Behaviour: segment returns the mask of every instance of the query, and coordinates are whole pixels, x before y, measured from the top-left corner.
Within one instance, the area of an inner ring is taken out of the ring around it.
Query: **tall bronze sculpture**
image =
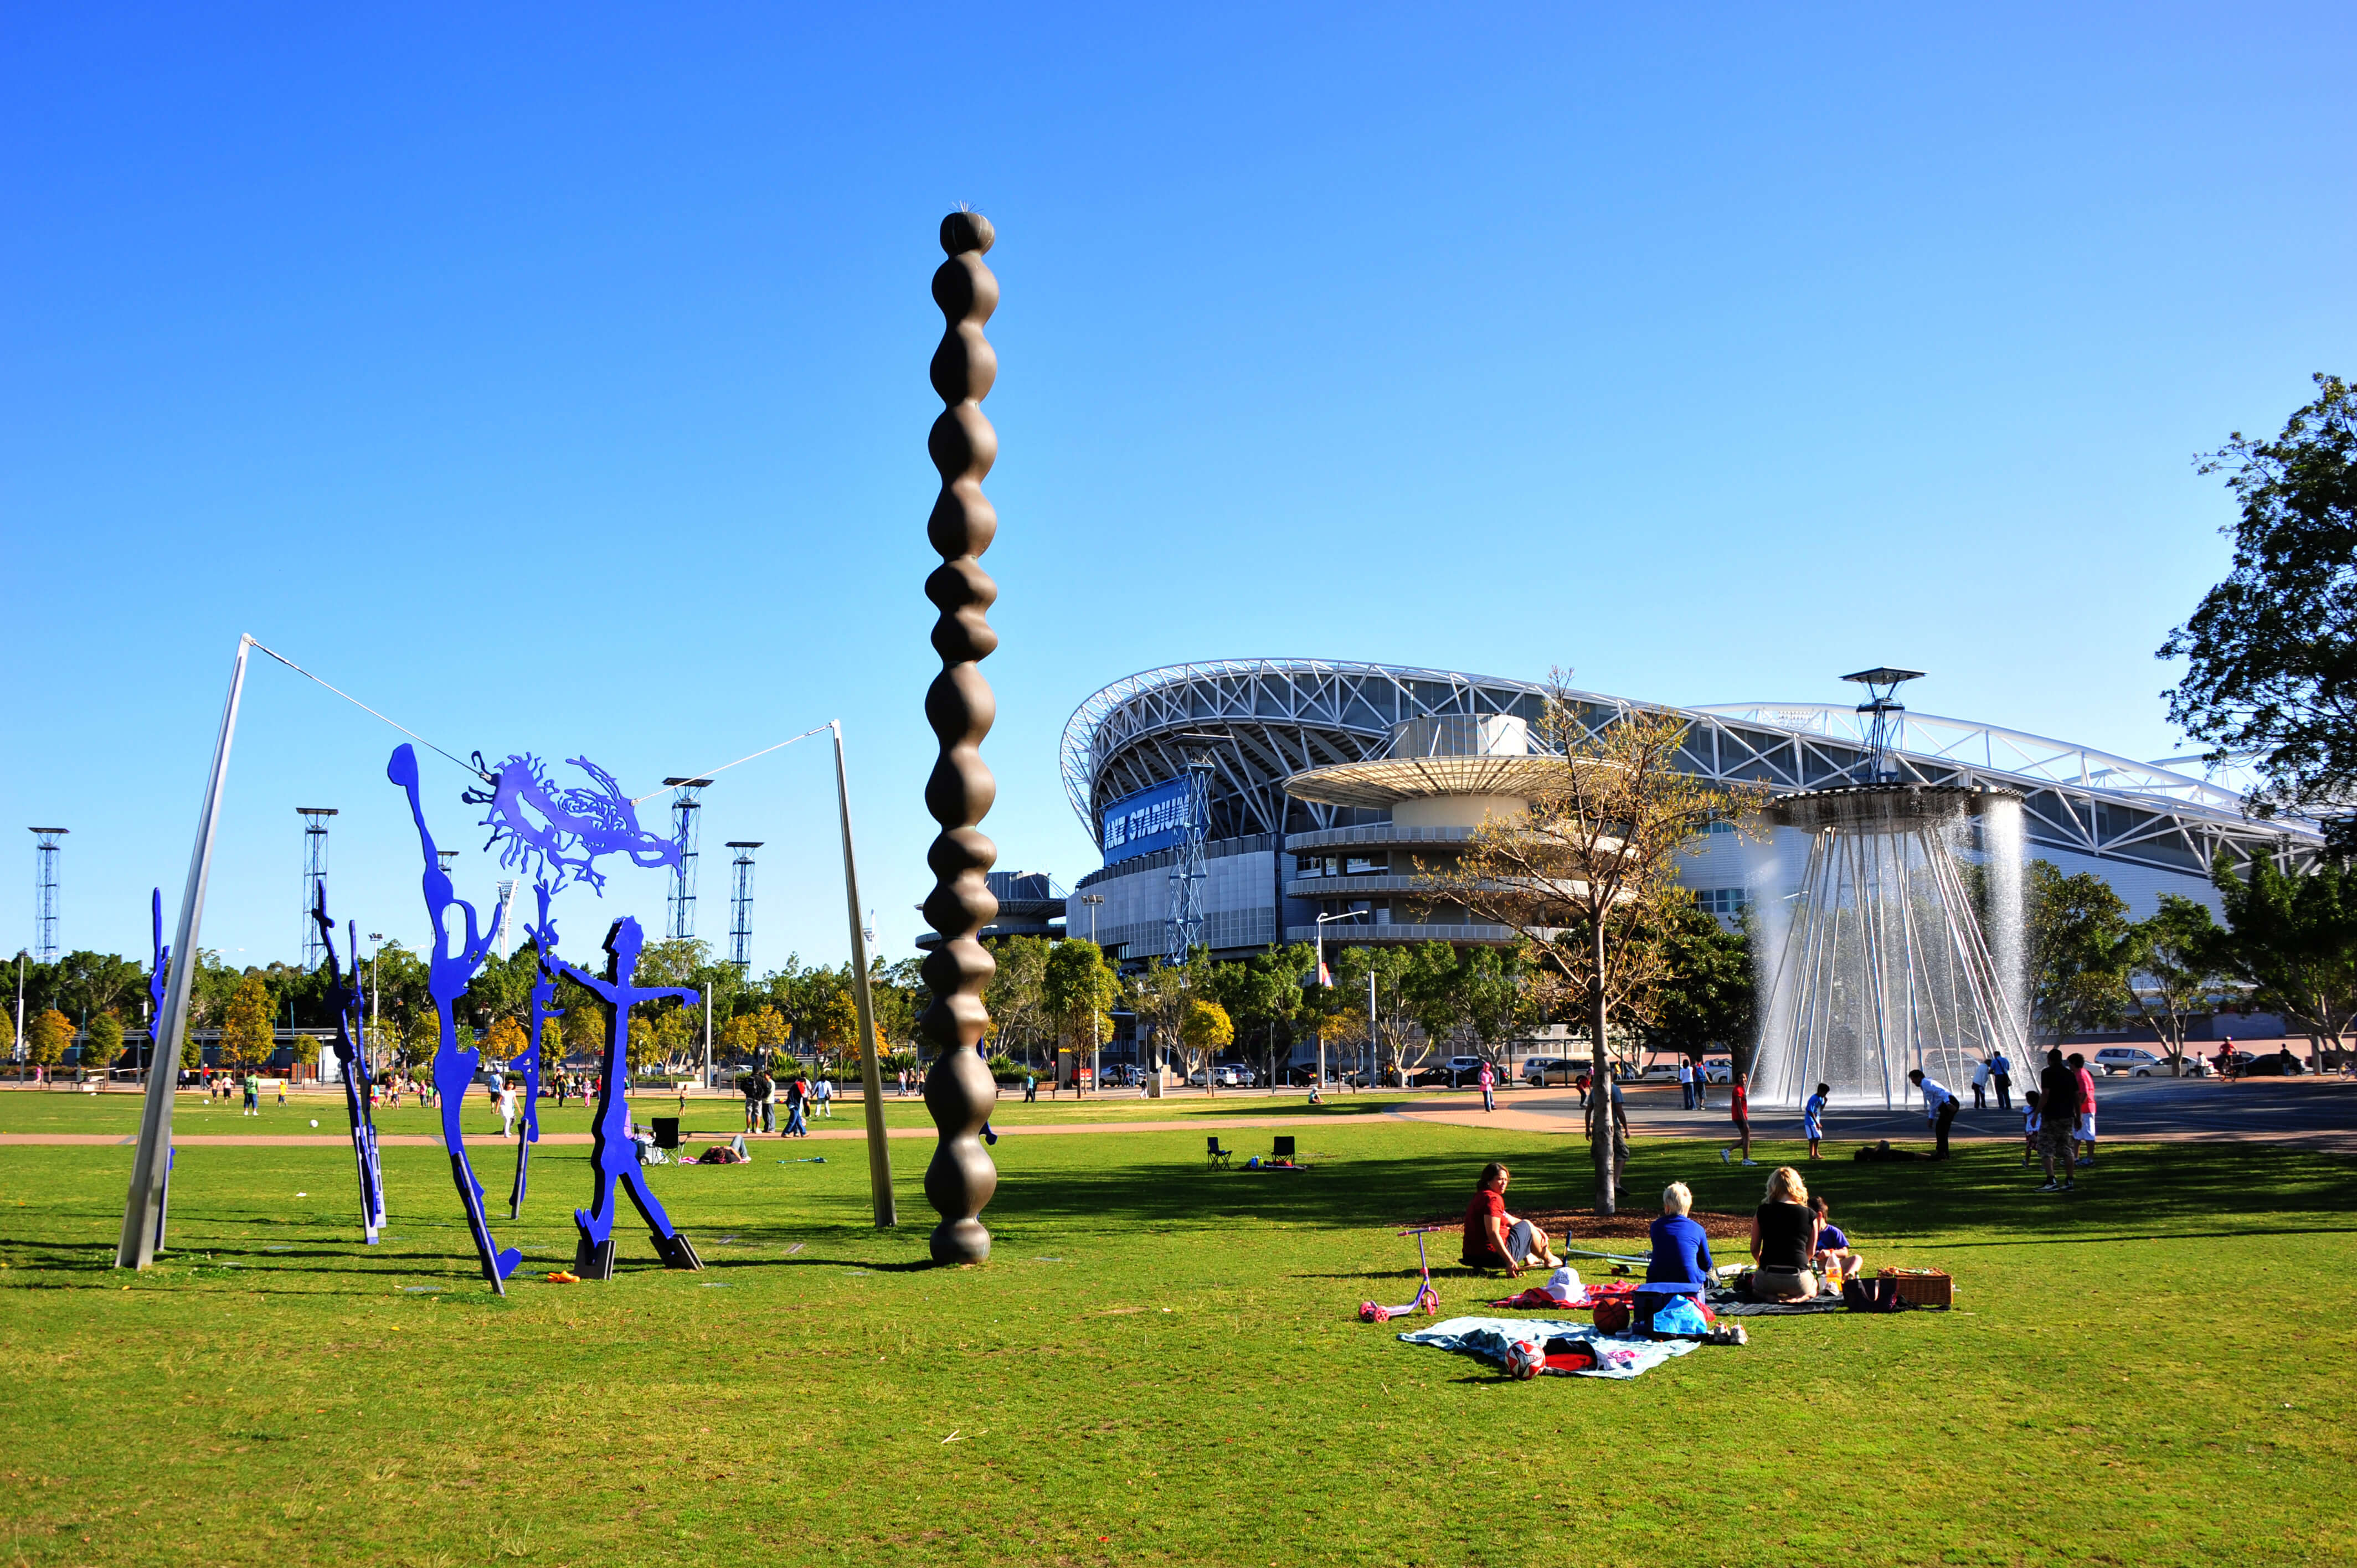
[[[944,666],[927,692],[926,712],[941,749],[925,791],[928,809],[942,827],[927,855],[937,881],[921,909],[942,940],[922,968],[932,1000],[920,1018],[920,1033],[934,1050],[924,1095],[941,1138],[924,1181],[928,1199],[942,1219],[929,1240],[935,1262],[978,1262],[988,1258],[990,1236],[977,1216],[996,1189],[996,1170],[978,1135],[993,1102],[995,1084],[978,1047],[989,1023],[983,998],[996,964],[976,936],[997,911],[985,875],[996,859],[995,844],[977,829],[995,799],[995,781],[978,749],[995,717],[995,699],[978,664],[998,643],[985,618],[996,587],[977,562],[995,536],[996,518],[980,486],[996,456],[996,435],[978,406],[995,381],[996,356],[983,331],[998,300],[997,282],[982,259],[994,242],[993,227],[981,214],[960,210],[942,220],[940,242],[948,257],[932,276],[932,295],[945,317],[945,333],[931,363],[931,381],[946,406],[931,429],[928,446],[942,484],[929,521],[929,539],[944,563],[927,578],[926,594],[941,613],[931,637]]]

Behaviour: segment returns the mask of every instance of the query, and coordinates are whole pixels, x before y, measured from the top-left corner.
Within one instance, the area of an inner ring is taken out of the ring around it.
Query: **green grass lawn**
[[[1373,1113],[1395,1105],[1422,1103],[1429,1097],[1392,1092],[1339,1093],[1312,1107],[1300,1090],[1274,1095],[1254,1090],[1232,1090],[1208,1097],[1197,1092],[1146,1101],[1131,1090],[1076,1101],[1071,1096],[1025,1104],[1017,1090],[1001,1098],[993,1112],[994,1125],[1283,1116],[1317,1119]],[[340,1090],[296,1092],[282,1106],[265,1091],[257,1118],[242,1116],[239,1100],[221,1101],[186,1091],[176,1098],[175,1132],[212,1135],[341,1133],[348,1122]],[[0,1133],[136,1133],[143,1103],[139,1090],[124,1087],[95,1094],[63,1087],[48,1090],[0,1090]],[[687,1130],[733,1133],[744,1124],[740,1097],[690,1097],[683,1115]],[[381,1133],[439,1135],[439,1113],[405,1098],[399,1107],[380,1106],[374,1119]],[[894,1095],[888,1087],[883,1101],[888,1127],[932,1127],[921,1098]],[[541,1113],[544,1132],[587,1132],[589,1113],[577,1099],[562,1108],[545,1098]],[[469,1133],[497,1133],[500,1121],[479,1089],[464,1107],[464,1125]],[[814,1128],[856,1131],[863,1125],[860,1101],[837,1100],[832,1117],[813,1120]],[[633,1099],[633,1116],[682,1115],[676,1096],[642,1090]],[[786,1112],[780,1102],[776,1120],[782,1128]]]
[[[190,1148],[179,1155],[171,1252],[144,1277],[108,1268],[132,1151],[115,1146],[0,1148],[0,1467],[10,1562],[133,1563],[1461,1563],[2348,1562],[2357,1551],[2349,1506],[2352,1161],[2249,1148],[2114,1147],[2075,1198],[2034,1197],[2010,1151],[1976,1147],[1945,1166],[1817,1166],[1817,1183],[1873,1261],[1945,1266],[1959,1279],[1958,1312],[1755,1320],[1749,1348],[1702,1349],[1629,1384],[1566,1378],[1516,1384],[1353,1319],[1359,1299],[1405,1300],[1415,1253],[1395,1223],[1461,1208],[1479,1161],[1516,1161],[1518,1208],[1576,1206],[1583,1149],[1567,1139],[1383,1121],[1306,1123],[1307,1175],[1205,1174],[1193,1133],[1090,1134],[1001,1142],[994,1261],[978,1269],[926,1269],[920,1144],[894,1145],[903,1229],[873,1230],[857,1146],[803,1144],[738,1167],[657,1168],[652,1180],[711,1265],[700,1276],[656,1269],[642,1231],[624,1225],[626,1273],[608,1284],[517,1280],[500,1300],[475,1277],[438,1150],[388,1151],[391,1237],[376,1250],[356,1243],[349,1164],[336,1149]],[[544,1152],[526,1223],[498,1227],[542,1272],[569,1261],[586,1150]],[[1684,1177],[1707,1208],[1748,1209],[1766,1172],[1725,1169],[1707,1145],[1641,1145],[1631,1191]],[[1452,1314],[1505,1287],[1451,1273],[1439,1282]]]

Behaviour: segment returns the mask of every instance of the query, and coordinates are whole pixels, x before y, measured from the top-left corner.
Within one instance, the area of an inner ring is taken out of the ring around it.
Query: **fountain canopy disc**
[[[1985,814],[1996,801],[2020,800],[2014,792],[1985,787],[1900,783],[1884,783],[1837,787],[1793,792],[1777,797],[1764,810],[1774,824],[1809,831],[1830,828],[1864,832],[1894,832]]]

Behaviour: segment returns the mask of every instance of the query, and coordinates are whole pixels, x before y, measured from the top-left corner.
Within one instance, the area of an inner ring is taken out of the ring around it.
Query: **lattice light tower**
[[[328,868],[328,819],[339,813],[337,808],[296,808],[303,822],[303,866],[299,913],[302,931],[300,952],[301,969],[307,973],[317,970],[324,961],[327,949],[313,912],[325,887]]]
[[[61,827],[28,829],[37,836],[34,936],[33,951],[38,961],[50,962],[59,957],[59,840],[70,831]]]
[[[700,819],[700,793],[713,782],[709,778],[672,777],[662,782],[674,789],[671,809],[673,837],[682,848],[667,901],[666,936],[673,940],[691,939],[694,935]]]
[[[750,977],[750,913],[752,908],[755,864],[752,852],[762,846],[762,841],[729,841],[726,847],[736,852],[732,864],[733,874],[728,961],[738,969],[740,975]]]
[[[1168,926],[1167,961],[1182,964],[1195,947],[1203,944],[1203,886],[1206,877],[1204,849],[1210,819],[1209,792],[1216,764],[1207,751],[1189,751],[1184,773],[1189,787],[1183,841],[1178,844],[1171,875],[1171,894]]]

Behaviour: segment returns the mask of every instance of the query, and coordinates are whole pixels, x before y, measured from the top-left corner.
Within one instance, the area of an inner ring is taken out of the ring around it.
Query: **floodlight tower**
[[[458,851],[452,848],[437,848],[436,852],[439,864],[439,869],[446,877],[451,874],[452,863]]]
[[[1858,714],[1869,715],[1863,783],[1878,783],[1895,780],[1899,775],[1889,760],[1902,741],[1904,706],[1894,700],[1894,692],[1901,683],[1923,677],[1923,671],[1888,667],[1878,667],[1845,675],[1843,680],[1866,685],[1870,700],[1857,706]]]
[[[316,971],[324,960],[327,946],[313,914],[325,886],[328,866],[328,818],[340,813],[337,808],[296,808],[304,823],[304,851],[300,908],[301,929],[300,964],[305,973]]]
[[[674,789],[671,807],[673,836],[682,849],[667,902],[666,937],[674,940],[690,939],[694,935],[701,790],[712,783],[709,778],[672,777],[662,782]]]
[[[1204,849],[1208,830],[1210,781],[1217,766],[1208,750],[1189,749],[1185,768],[1188,796],[1182,839],[1171,874],[1171,895],[1168,926],[1168,962],[1180,964],[1203,940],[1202,890],[1206,876]],[[1212,740],[1218,737],[1181,736],[1180,741]]]
[[[70,831],[61,827],[28,829],[37,836],[36,905],[33,950],[38,962],[55,961],[59,952],[58,935],[59,913],[59,841]]]
[[[761,841],[729,841],[726,847],[737,852],[733,861],[732,913],[729,960],[743,976],[749,977],[750,959],[750,917],[753,897],[754,861],[752,852],[762,846]]]

